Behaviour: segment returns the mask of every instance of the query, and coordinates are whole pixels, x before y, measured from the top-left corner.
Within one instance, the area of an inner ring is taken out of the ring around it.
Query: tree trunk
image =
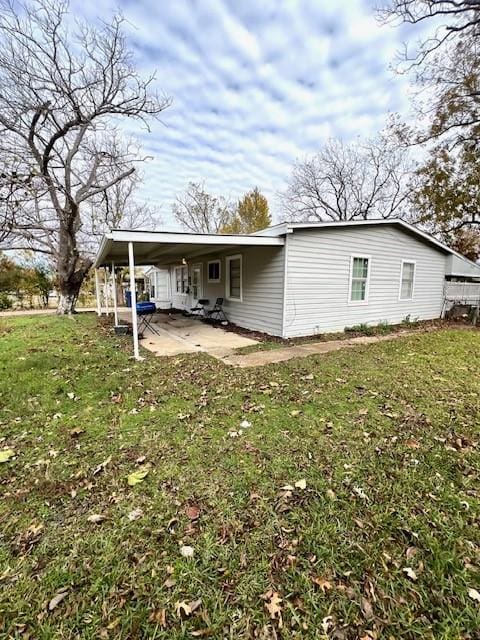
[[[59,237],[59,251],[57,259],[57,272],[56,277],[59,296],[57,310],[57,315],[65,315],[74,313],[80,289],[86,275],[92,264],[92,259],[80,255],[77,248],[76,237],[77,228],[74,220],[74,216],[64,216],[67,221],[60,224]]]

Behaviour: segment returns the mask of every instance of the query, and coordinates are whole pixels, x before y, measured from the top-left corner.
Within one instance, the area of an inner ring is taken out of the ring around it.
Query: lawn
[[[480,331],[448,329],[256,369],[234,370],[202,354],[160,359],[149,355],[142,363],[131,360],[128,340],[107,334],[90,314],[68,319],[52,317],[0,319],[0,454],[9,460],[0,463],[0,638],[45,639],[216,638],[221,639],[330,638],[334,639],[479,638],[480,618],[479,490],[480,462]]]

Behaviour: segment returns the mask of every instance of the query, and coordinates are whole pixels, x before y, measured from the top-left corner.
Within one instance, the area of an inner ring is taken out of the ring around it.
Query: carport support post
[[[101,305],[100,288],[99,275],[98,270],[99,269],[95,268],[95,290],[96,294],[97,310],[97,315],[101,317]]]
[[[128,245],[129,265],[130,281],[131,299],[132,319],[134,354],[135,359],[139,359],[138,327],[136,304],[137,303],[136,296],[135,269],[134,256],[133,243],[129,241]]]
[[[115,264],[112,260],[111,270],[112,268],[112,292],[114,311],[114,318],[115,326],[119,325],[118,324],[118,317],[117,296],[116,287],[115,268]]]
[[[106,265],[104,268],[104,292],[105,306],[106,314],[108,317],[109,313],[109,302],[108,297],[109,299],[108,290],[108,268]]]

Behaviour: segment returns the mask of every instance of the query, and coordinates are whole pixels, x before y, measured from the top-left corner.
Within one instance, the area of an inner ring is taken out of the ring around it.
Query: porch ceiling
[[[196,234],[180,233],[131,231],[115,230],[104,236],[95,261],[95,267],[111,264],[112,260],[118,266],[128,265],[128,246],[131,241],[134,246],[135,265],[166,265],[178,262],[185,258],[192,258],[214,252],[228,250],[237,250],[242,247],[263,246],[282,246],[285,238],[263,236],[241,235]]]

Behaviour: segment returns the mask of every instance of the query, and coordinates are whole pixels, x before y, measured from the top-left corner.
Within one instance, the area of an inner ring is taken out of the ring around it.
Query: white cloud
[[[406,78],[394,76],[389,68],[394,51],[400,48],[406,30],[378,26],[370,2],[327,0],[241,0],[161,0],[124,0],[120,7],[125,16],[128,38],[143,74],[157,70],[157,87],[173,96],[173,105],[162,115],[162,123],[153,123],[151,133],[140,132],[146,153],[155,158],[144,167],[143,198],[161,206],[168,227],[174,226],[170,210],[175,195],[183,190],[189,180],[205,182],[207,189],[235,198],[256,184],[267,196],[275,213],[276,192],[284,188],[294,160],[314,152],[332,135],[348,139],[373,133],[382,127],[389,111],[406,110],[408,103]],[[73,11],[91,21],[109,16],[115,10],[116,0],[73,0]],[[139,128],[129,123],[129,130],[139,134]]]

